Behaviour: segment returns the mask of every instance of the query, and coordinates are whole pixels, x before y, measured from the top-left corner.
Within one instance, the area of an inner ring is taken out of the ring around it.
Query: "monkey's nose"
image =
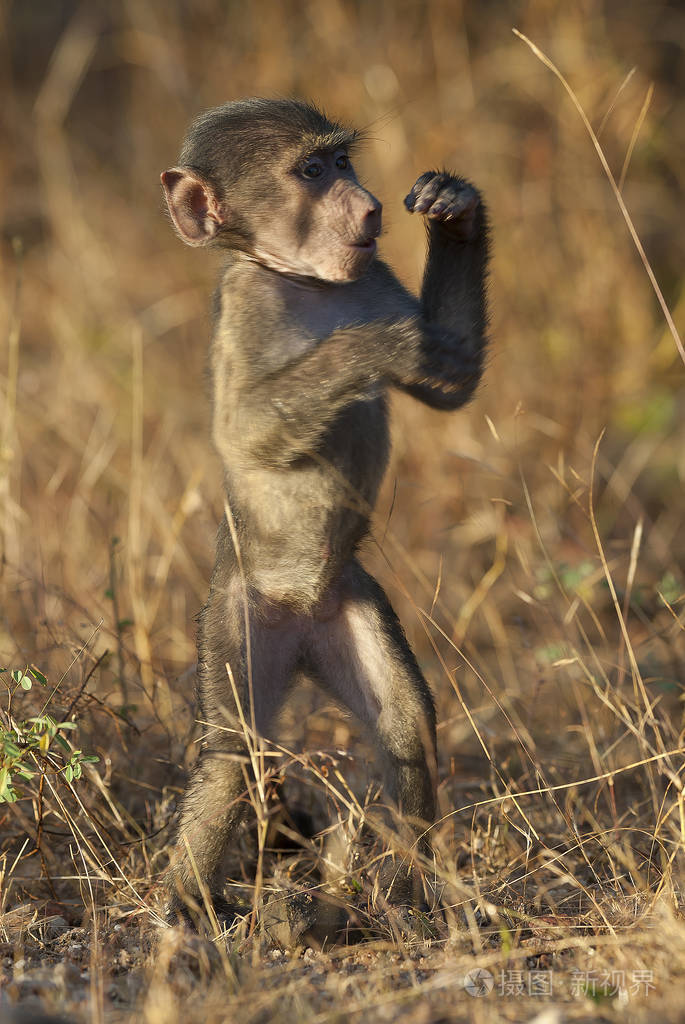
[[[382,204],[374,197],[370,196],[367,211],[364,218],[365,227],[369,230],[372,235],[377,235],[380,231],[382,212]]]

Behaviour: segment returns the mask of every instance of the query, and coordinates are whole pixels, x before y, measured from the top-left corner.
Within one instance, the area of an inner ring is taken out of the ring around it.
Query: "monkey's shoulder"
[[[227,314],[234,320],[242,320],[257,316],[261,319],[271,310],[274,316],[279,315],[278,289],[274,287],[273,277],[278,276],[264,269],[259,263],[240,254],[232,254],[224,266],[214,295],[215,322],[220,323]]]

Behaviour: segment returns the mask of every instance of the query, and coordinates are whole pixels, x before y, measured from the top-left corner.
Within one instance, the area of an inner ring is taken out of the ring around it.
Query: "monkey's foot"
[[[348,918],[344,904],[330,895],[321,892],[275,892],[263,908],[260,921],[263,935],[267,941],[286,949],[304,945],[318,947],[335,945],[343,941]]]
[[[226,901],[222,895],[212,894],[211,900],[213,915],[208,914],[207,908],[190,897],[183,899],[177,894],[173,894],[168,900],[165,909],[164,916],[167,923],[173,927],[184,927],[194,932],[214,932],[216,923],[210,917],[214,916],[221,930],[231,927],[235,921],[242,913],[241,908]]]
[[[405,861],[397,860],[392,856],[388,854],[381,861],[373,877],[373,903],[381,907],[389,906],[397,909],[402,908],[411,908],[417,905],[421,899],[419,874],[413,866]]]
[[[409,906],[388,906],[384,916],[392,932],[399,935],[423,940],[441,938],[441,932],[437,922],[425,906],[421,908]]]

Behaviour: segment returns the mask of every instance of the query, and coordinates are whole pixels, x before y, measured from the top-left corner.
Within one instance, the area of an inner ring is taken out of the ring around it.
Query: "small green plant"
[[[49,697],[39,715],[25,718],[18,716],[14,707],[18,697],[31,690],[35,684],[46,689],[48,682],[42,672],[32,666],[21,670],[0,669],[8,693],[6,709],[0,711],[0,802],[12,803],[22,795],[17,779],[29,783],[38,774],[62,775],[69,783],[82,777],[82,764],[96,762],[100,759],[95,755],[89,755],[74,747],[61,732],[77,730],[76,724],[70,721],[58,722],[45,711]]]

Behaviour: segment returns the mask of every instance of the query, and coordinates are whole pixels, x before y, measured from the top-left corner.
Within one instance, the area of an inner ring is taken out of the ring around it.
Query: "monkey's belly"
[[[367,401],[350,408],[333,426],[320,452],[282,469],[251,469],[231,484],[243,512],[241,519],[248,526],[243,557],[252,586],[267,598],[303,610],[311,609],[317,605],[353,555],[368,530],[368,523],[386,465],[389,443],[384,401]]]
[[[262,479],[260,487],[252,489],[251,498],[260,492],[265,500],[256,509],[252,500],[246,517],[251,527],[244,541],[243,558],[251,585],[266,598],[303,610],[311,609],[321,600],[330,585],[350,559],[368,529],[368,512],[348,507],[351,500],[335,482],[327,481],[323,485],[318,470],[313,473],[316,482],[300,472],[293,479],[292,470],[279,475],[269,473],[270,480]],[[356,505],[368,508],[368,498],[375,499],[375,493],[365,500],[357,495]]]

